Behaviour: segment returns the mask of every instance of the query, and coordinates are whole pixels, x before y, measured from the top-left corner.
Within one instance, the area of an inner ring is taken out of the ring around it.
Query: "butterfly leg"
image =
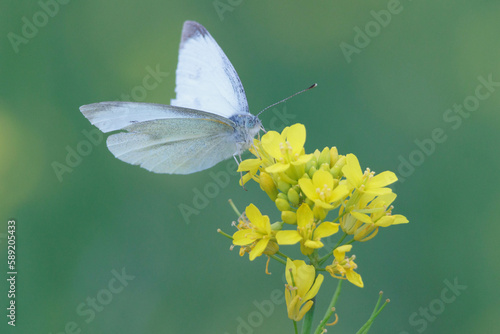
[[[244,185],[243,182],[243,174],[240,170],[240,182],[244,190],[247,191],[247,190]],[[233,155],[234,158],[238,166],[239,166],[240,163],[236,157],[236,155]],[[239,152],[238,155],[241,162],[242,160],[241,155]]]

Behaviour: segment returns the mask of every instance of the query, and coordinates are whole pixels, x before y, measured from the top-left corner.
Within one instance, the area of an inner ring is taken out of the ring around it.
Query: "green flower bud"
[[[319,169],[327,172],[330,172],[330,169],[329,164],[325,163],[323,163],[320,167]]]
[[[260,175],[260,186],[262,190],[266,192],[271,199],[272,201],[276,200],[278,194],[278,190],[272,178],[269,174],[265,172],[261,172]]]
[[[275,201],[276,207],[277,205],[278,210],[283,211],[289,211],[291,208],[287,200],[285,200],[281,198],[277,198]]]
[[[312,178],[314,173],[317,171],[317,168],[314,166],[310,168],[308,172],[309,177]]]
[[[298,193],[293,187],[289,189],[288,194],[288,199],[291,204],[296,207],[298,207],[299,202],[300,198]]]
[[[305,169],[308,170],[313,167],[317,167],[317,158],[313,156],[306,164]]]
[[[313,202],[315,201],[313,201],[308,198],[306,198],[305,202],[309,207],[313,207],[315,203]]]
[[[329,167],[330,165],[330,151],[328,147],[325,147],[321,153],[318,159],[318,163],[321,165],[324,164],[328,164]]]
[[[281,230],[283,226],[283,222],[276,222],[272,224],[271,223],[271,228],[273,231],[277,231]]]
[[[339,178],[343,176],[342,169],[345,165],[346,164],[346,160],[345,156],[341,156],[339,159],[331,169],[330,172],[331,172],[333,177],[335,178]]]
[[[323,208],[319,206],[315,205],[313,209],[313,213],[315,218],[320,220],[324,220],[325,219],[328,212]]]
[[[292,211],[282,211],[281,216],[282,219],[284,223],[291,224],[293,225],[297,223],[297,220],[296,213]]]
[[[338,151],[336,147],[332,147],[330,150],[330,166],[333,167],[338,160],[339,158]]]
[[[284,181],[280,179],[278,182],[278,186],[277,187],[281,192],[286,193],[287,193],[291,186],[290,183]]]
[[[277,198],[280,198],[286,201],[288,201],[288,199],[287,194],[283,193],[279,193],[277,196]]]

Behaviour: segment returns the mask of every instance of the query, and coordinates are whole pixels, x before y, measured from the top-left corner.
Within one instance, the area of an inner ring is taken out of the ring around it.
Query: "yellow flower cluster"
[[[281,221],[271,224],[268,216],[263,216],[259,210],[252,204],[247,207],[237,226],[238,230],[233,236],[233,244],[241,247],[240,255],[248,252],[251,260],[263,254],[271,256],[280,255],[279,246],[300,243],[300,249],[303,254],[309,257],[311,265],[306,265],[304,261],[292,261],[287,256],[287,288],[286,293],[289,318],[299,321],[313,304],[312,298],[316,295],[323,280],[323,275],[316,276],[316,270],[328,271],[333,278],[346,279],[357,286],[363,287],[361,276],[354,270],[358,267],[354,262],[355,256],[346,257],[345,253],[351,251],[353,241],[368,241],[377,234],[379,228],[409,222],[403,215],[392,215],[392,203],[397,197],[388,186],[398,180],[396,175],[388,171],[376,175],[368,169],[363,172],[356,156],[352,154],[340,155],[335,147],[326,147],[321,151],[317,150],[311,154],[305,153],[306,128],[301,124],[296,124],[284,129],[282,133],[269,131],[259,140],[255,139],[250,151],[256,157],[241,162],[238,171],[245,173],[241,180],[242,185],[253,179],[271,199],[281,213]],[[317,250],[326,247],[321,240],[336,234],[340,229],[344,232],[341,242],[348,234],[354,237],[348,243],[329,250],[329,254],[334,256],[333,262],[324,268],[319,268],[328,257],[319,259]],[[329,212],[338,209],[338,215],[335,220],[326,221]]]

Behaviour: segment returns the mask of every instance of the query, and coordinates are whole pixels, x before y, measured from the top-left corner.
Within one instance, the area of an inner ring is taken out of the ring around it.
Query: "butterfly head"
[[[235,131],[236,141],[239,142],[241,149],[245,150],[252,145],[254,136],[255,137],[262,127],[262,124],[259,118],[253,115],[249,114],[240,114],[232,116],[230,119],[235,123]]]

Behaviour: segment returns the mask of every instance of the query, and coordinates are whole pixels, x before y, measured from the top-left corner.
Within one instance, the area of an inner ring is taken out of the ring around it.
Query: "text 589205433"
[[[16,317],[16,307],[15,303],[16,291],[16,278],[17,274],[16,263],[16,220],[9,220],[7,226],[7,261],[8,269],[7,274],[8,288],[9,286],[7,295],[9,302],[7,309],[8,324],[15,327]]]

